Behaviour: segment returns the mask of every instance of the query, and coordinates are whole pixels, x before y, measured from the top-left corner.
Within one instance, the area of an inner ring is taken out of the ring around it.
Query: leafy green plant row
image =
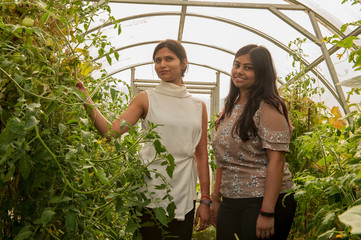
[[[288,45],[295,50],[291,54],[294,58],[294,66],[297,70],[289,75],[286,81],[287,88],[282,88],[282,94],[289,101],[290,117],[295,127],[291,147],[291,153],[287,155],[287,160],[290,164],[296,185],[295,192],[295,197],[298,203],[298,208],[292,233],[292,239],[361,239],[360,223],[361,219],[361,195],[359,190],[361,186],[361,103],[349,104],[350,113],[346,116],[342,115],[338,107],[328,108],[321,102],[311,100],[325,92],[322,88],[317,87],[316,80],[305,73],[305,67],[300,60],[303,55],[302,44],[307,40],[297,39]],[[361,50],[355,43],[356,37],[350,37],[342,39],[335,35],[324,39],[324,41],[340,47],[342,52],[338,57],[348,56],[348,61],[353,64],[354,71],[360,71]],[[357,77],[342,84],[351,87],[347,99],[354,94],[360,95],[361,78]],[[345,24],[340,30],[344,31],[350,26],[361,26],[361,21]],[[356,0],[353,4],[359,4]]]
[[[150,172],[137,156],[141,144],[152,141],[157,153],[154,161],[164,161],[168,166],[168,175],[172,174],[174,163],[173,158],[160,143],[155,126],[151,125],[149,131],[145,132],[133,128],[120,139],[107,140],[100,137],[89,120],[83,105],[83,96],[74,87],[79,79],[86,84],[96,104],[109,119],[114,119],[127,105],[130,96],[118,90],[123,81],[107,77],[104,71],[100,79],[92,79],[90,73],[101,68],[89,55],[90,50],[98,49],[99,56],[105,56],[109,63],[119,57],[101,31],[87,35],[88,28],[93,23],[93,19],[99,12],[108,13],[108,21],[112,21],[120,34],[120,25],[111,15],[109,6],[105,4],[100,6],[79,1],[64,0],[44,1],[1,1],[0,6],[0,166],[0,239],[130,239],[139,226],[138,210],[156,199],[149,199],[144,192],[135,191],[141,187],[146,188],[144,177],[149,176]],[[168,213],[156,208],[155,218],[165,225],[175,209],[171,204]],[[168,188],[166,181],[158,188]],[[170,194],[162,197],[171,198]],[[159,173],[157,177],[164,179]]]

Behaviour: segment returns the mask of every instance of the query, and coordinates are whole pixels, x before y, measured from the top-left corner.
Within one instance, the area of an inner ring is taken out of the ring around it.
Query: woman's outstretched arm
[[[123,120],[132,125],[138,122],[139,119],[145,117],[147,113],[148,109],[148,100],[146,92],[142,92],[137,95],[130,103],[126,110],[116,119],[111,123],[103,116],[99,109],[95,107],[93,102],[85,88],[83,82],[79,81],[76,86],[77,89],[85,94],[85,109],[91,108],[89,115],[93,122],[96,128],[103,137],[109,134],[115,137],[118,137],[130,129],[125,125],[127,124],[122,124],[122,120]]]

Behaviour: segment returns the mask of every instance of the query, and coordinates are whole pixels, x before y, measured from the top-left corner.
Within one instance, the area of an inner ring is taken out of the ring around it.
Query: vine
[[[150,131],[143,131],[131,126],[129,132],[117,139],[105,140],[98,134],[89,120],[83,104],[83,95],[74,88],[79,79],[85,83],[92,93],[92,97],[107,118],[111,119],[120,114],[128,104],[130,97],[127,93],[119,91],[117,86],[125,84],[120,80],[110,77],[90,55],[88,51],[97,49],[99,57],[105,57],[109,64],[120,57],[99,29],[95,34],[86,34],[100,12],[121,32],[119,21],[113,18],[108,4],[100,5],[71,0],[35,1],[8,1],[0,2],[0,177],[0,239],[131,239],[139,226],[139,210],[156,198],[148,199],[147,194],[136,190],[145,186],[144,178],[151,173],[143,162],[138,159],[138,153],[143,143],[152,142],[156,151],[156,157],[151,161],[163,161],[167,166],[167,174],[171,177],[174,167],[174,159],[161,144],[156,130],[157,126],[150,124]],[[155,217],[161,225],[166,225],[173,215],[175,206],[171,204],[167,212],[158,210]],[[159,176],[163,181],[162,185],[157,187],[165,189],[170,188],[164,176]],[[102,71],[102,77],[96,80],[90,74],[95,71]],[[165,197],[171,199],[168,193]]]

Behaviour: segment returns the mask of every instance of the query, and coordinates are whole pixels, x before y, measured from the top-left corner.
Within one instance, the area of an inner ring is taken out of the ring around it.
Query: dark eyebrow
[[[170,55],[165,55],[167,56],[159,57],[155,57],[155,59],[166,58],[174,58],[174,56]]]
[[[242,64],[245,65],[249,66],[250,64],[250,66],[254,65],[250,62]],[[240,62],[236,60],[234,61],[234,65],[235,63],[240,64]]]

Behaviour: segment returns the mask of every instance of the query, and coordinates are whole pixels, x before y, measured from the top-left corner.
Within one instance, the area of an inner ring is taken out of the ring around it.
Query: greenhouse
[[[142,239],[144,224],[145,209],[150,212],[153,227],[162,229],[164,234],[180,210],[179,196],[171,195],[179,182],[192,181],[184,176],[177,180],[180,164],[171,141],[183,148],[190,144],[194,144],[189,159],[197,163],[198,174],[192,175],[197,181],[193,187],[196,213],[192,217],[198,219],[198,210],[217,194],[217,174],[229,152],[221,156],[214,144],[217,140],[218,117],[226,122],[232,85],[241,88],[236,83],[234,69],[239,57],[236,53],[240,48],[254,44],[268,50],[271,55],[276,75],[276,86],[288,113],[286,118],[292,131],[287,142],[285,161],[293,183],[285,196],[293,196],[297,206],[288,239],[361,239],[361,91],[361,2],[357,0],[236,0],[218,1],[188,0],[106,0],[92,1],[58,0],[41,1],[35,0],[3,0],[0,6],[0,239]],[[177,120],[187,122],[181,130],[169,127],[168,134],[178,131],[183,133],[167,140],[163,125],[147,121],[149,111],[156,112],[172,102],[149,105],[148,100],[164,82],[159,68],[157,46],[169,38],[182,45],[186,53],[186,63],[170,47],[164,47],[179,60],[183,75],[181,84],[192,99],[200,99],[204,104],[197,120],[202,127],[197,134],[189,130],[196,118],[193,114],[193,102],[175,105],[164,116],[175,118],[172,111],[189,113]],[[216,239],[217,231],[212,221],[203,226],[203,214],[192,231],[192,239]],[[204,170],[199,159],[208,159],[209,186],[205,187]],[[148,179],[157,179],[154,189],[163,193],[156,195]],[[148,163],[141,159],[150,152],[154,153]],[[249,118],[257,123],[256,109]],[[168,207],[160,207],[163,200],[169,201]],[[223,201],[228,198],[221,186]],[[245,130],[248,137],[256,132]],[[191,141],[185,140],[188,133],[192,135]],[[244,239],[236,234],[234,239]],[[241,101],[241,92],[236,101]]]

